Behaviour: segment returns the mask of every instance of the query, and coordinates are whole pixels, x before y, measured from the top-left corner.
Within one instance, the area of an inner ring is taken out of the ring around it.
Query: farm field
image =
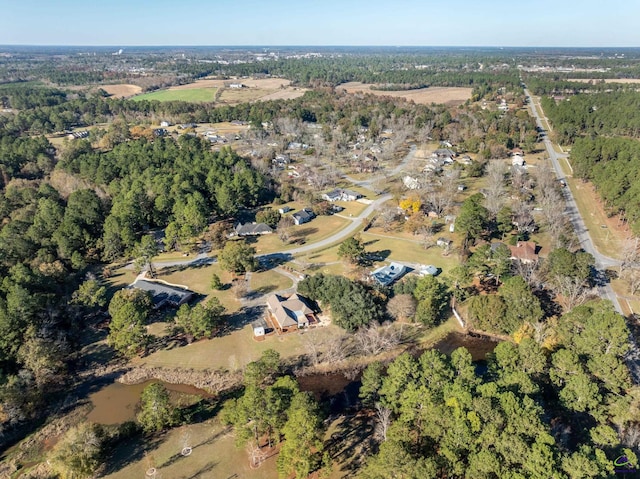
[[[142,90],[141,86],[130,84],[116,84],[112,85],[102,85],[98,87],[107,92],[110,95],[115,98],[124,98],[139,94]]]
[[[215,102],[225,104],[235,104],[256,101],[263,101],[279,99],[293,99],[301,96],[308,90],[303,88],[291,87],[289,80],[277,78],[268,78],[266,79],[249,79],[233,80],[201,79],[189,84],[173,86],[167,89],[143,94],[133,97],[134,100],[181,101],[194,102]],[[243,84],[245,88],[232,89],[225,86],[234,81]],[[215,97],[219,93],[218,99]]]
[[[432,87],[413,90],[399,91],[391,91],[373,90],[370,88],[373,84],[366,84],[359,82],[347,82],[336,89],[345,91],[348,93],[369,93],[378,96],[385,96],[403,99],[413,101],[417,104],[429,104],[433,103],[454,106],[459,105],[471,98],[472,88],[460,87]]]
[[[179,90],[171,88],[170,89],[151,92],[138,95],[132,98],[135,101],[150,100],[165,101],[181,101],[198,103],[201,102],[213,102],[218,88],[208,88],[186,89]]]

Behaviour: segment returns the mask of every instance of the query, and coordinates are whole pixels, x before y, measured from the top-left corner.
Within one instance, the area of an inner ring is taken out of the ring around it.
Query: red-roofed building
[[[511,253],[511,260],[517,260],[523,263],[532,263],[538,260],[538,255],[536,252],[537,248],[536,244],[530,241],[520,241],[514,246],[509,246]]]

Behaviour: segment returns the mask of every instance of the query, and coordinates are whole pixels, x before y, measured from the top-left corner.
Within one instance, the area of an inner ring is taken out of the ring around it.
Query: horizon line
[[[416,44],[406,45],[378,44],[265,44],[156,44],[56,44],[0,43],[0,47],[73,47],[96,48],[122,48],[131,47],[136,48],[143,47],[166,48],[184,48],[188,47],[227,48],[231,47],[236,48],[258,47],[263,48],[360,48],[491,48],[502,49],[525,48],[549,48],[560,49],[564,48],[579,49],[640,49],[640,45],[636,46],[624,46],[620,45],[612,46],[589,46],[567,45],[454,45],[420,45]]]

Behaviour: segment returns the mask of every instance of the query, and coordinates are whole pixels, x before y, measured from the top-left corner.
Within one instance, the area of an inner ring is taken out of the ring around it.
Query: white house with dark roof
[[[338,201],[355,201],[363,196],[362,195],[352,190],[338,188],[331,191],[322,195],[322,198],[326,200],[331,202]]]
[[[300,225],[309,222],[316,216],[310,208],[305,208],[291,215],[296,225]]]

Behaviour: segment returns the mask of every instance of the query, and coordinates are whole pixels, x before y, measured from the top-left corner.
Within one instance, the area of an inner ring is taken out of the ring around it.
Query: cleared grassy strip
[[[130,98],[135,101],[149,100],[166,101],[177,101],[194,102],[198,103],[203,102],[213,102],[218,88],[193,88],[195,89],[171,90],[173,89],[150,92]]]
[[[208,340],[198,341],[187,346],[159,351],[143,358],[138,358],[133,361],[134,365],[154,366],[171,368],[176,367],[200,369],[214,369],[236,370],[241,368],[250,362],[258,359],[265,350],[274,349],[279,352],[283,359],[300,356],[309,352],[305,342],[305,333],[295,333],[279,336],[269,336],[263,341],[254,341],[251,325],[247,323],[247,318],[241,315],[236,315],[230,318],[231,333]],[[336,326],[328,326],[314,330],[314,337],[318,342],[322,338],[340,334],[342,330]]]
[[[620,231],[615,228],[615,221],[607,216],[592,185],[572,178],[567,178],[567,183],[573,195],[579,210],[596,248],[600,253],[613,258],[617,258],[622,250],[625,237],[624,232]]]

